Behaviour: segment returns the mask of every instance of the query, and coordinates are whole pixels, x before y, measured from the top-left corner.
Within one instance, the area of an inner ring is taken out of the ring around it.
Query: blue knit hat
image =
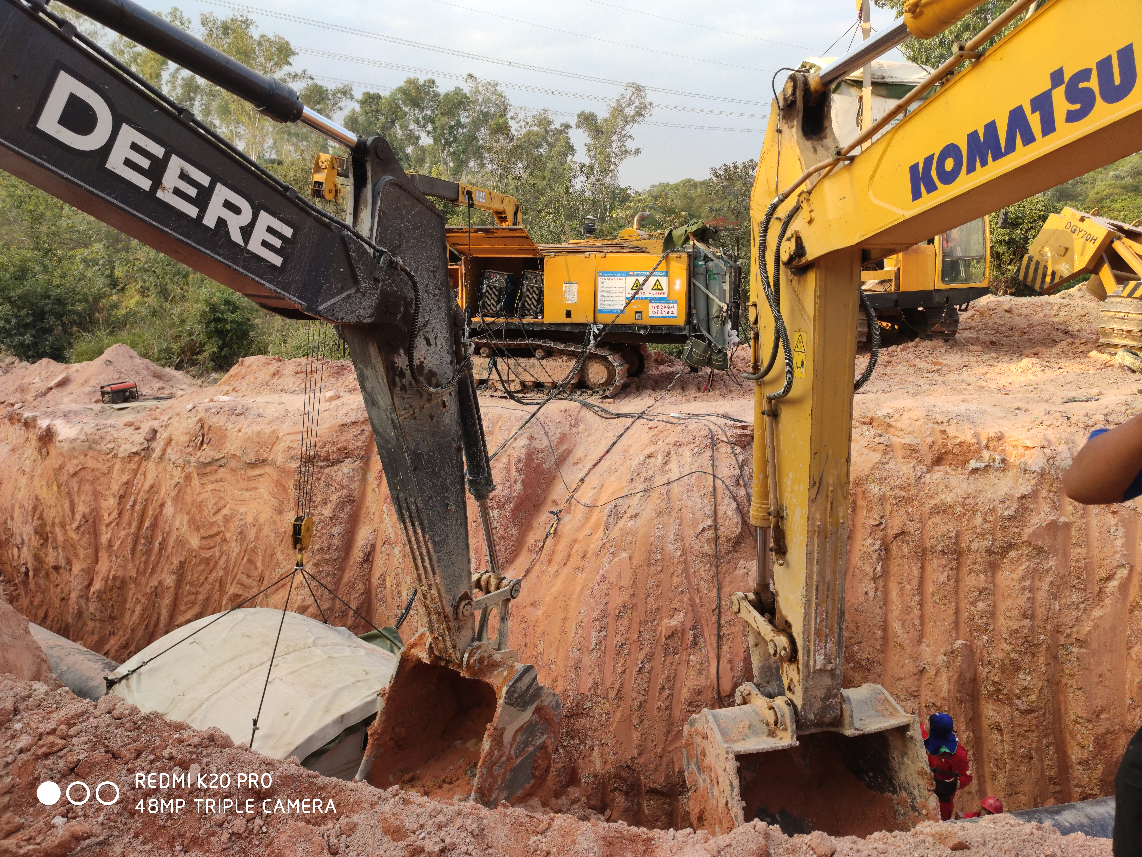
[[[955,753],[958,746],[958,740],[953,730],[953,719],[948,713],[936,713],[929,716],[928,729],[928,737],[924,741],[928,753],[932,755],[938,755],[942,752]]]

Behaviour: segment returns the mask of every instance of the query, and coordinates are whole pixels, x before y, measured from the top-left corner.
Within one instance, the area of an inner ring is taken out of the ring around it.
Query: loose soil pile
[[[1142,408],[1142,380],[1096,354],[1098,304],[1079,290],[1054,299],[983,298],[962,316],[959,340],[888,348],[855,405],[845,635],[846,685],[877,680],[915,714],[951,711],[978,775],[960,806],[994,793],[1014,809],[1108,794],[1126,738],[1137,728],[1142,609],[1137,598],[1142,551],[1136,503],[1087,510],[1062,497],[1059,476],[1091,429],[1121,421]],[[548,806],[663,829],[688,825],[679,749],[682,725],[691,714],[727,695],[749,672],[741,625],[717,606],[752,578],[753,538],[741,514],[748,509],[751,392],[723,375],[691,374],[667,358],[602,407],[627,415],[651,409],[636,423],[569,401],[553,402],[494,462],[493,514],[501,558],[511,576],[525,575],[523,594],[512,606],[510,644],[563,699],[564,719]],[[96,383],[108,381],[96,361],[68,370],[88,380],[44,392],[60,373],[22,365],[0,378],[0,461],[0,589],[31,620],[120,661],[176,626],[242,601],[281,575],[293,563],[287,537],[301,425],[302,363],[249,357],[210,389],[169,373],[174,400],[120,411],[92,403]],[[309,563],[321,579],[378,626],[397,616],[415,584],[350,366],[336,363],[326,373],[322,398],[316,536]],[[527,411],[508,399],[484,398],[485,420],[492,449],[514,433]],[[368,627],[320,591],[324,615],[359,632]],[[296,592],[290,608],[317,616],[313,603]],[[716,563],[711,467],[718,478]],[[262,597],[260,605],[282,607],[281,590]],[[474,568],[483,567],[478,536],[473,539]]]
[[[938,857],[954,849],[1013,857],[1107,857],[1110,843],[1076,834],[1063,837],[1051,826],[1021,824],[1004,815],[966,826],[926,823],[910,833],[881,833],[864,840],[813,835],[790,837],[757,821],[718,839],[692,830],[659,831],[507,807],[489,810],[467,802],[440,803],[394,788],[386,790],[321,777],[291,761],[270,760],[233,743],[219,729],[202,732],[139,710],[111,695],[91,704],[69,693],[0,674],[0,856],[9,857],[59,857],[69,854],[141,857],[189,854],[286,857],[448,855],[452,857],[601,857],[637,855],[644,857],[863,857],[867,855]],[[42,805],[35,795],[43,782],[54,782],[83,805],[71,806],[66,795],[53,805]]]

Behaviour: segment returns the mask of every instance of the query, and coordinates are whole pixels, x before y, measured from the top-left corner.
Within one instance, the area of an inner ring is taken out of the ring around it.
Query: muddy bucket
[[[843,691],[843,716],[836,728],[798,735],[794,707],[785,697],[769,700],[750,685],[743,686],[748,703],[720,710],[704,710],[688,720],[683,737],[684,768],[689,788],[689,807],[694,826],[721,835],[748,821],[758,820],[777,825],[788,835],[821,830],[831,835],[865,836],[880,830],[905,830],[931,817],[935,805],[930,793],[931,779],[916,717],[904,713],[882,686],[869,684]]]
[[[421,631],[402,651],[399,664],[383,700],[377,718],[368,730],[368,744],[358,778],[380,788],[399,786],[438,799],[466,798],[492,808],[502,801],[519,803],[541,788],[549,772],[561,714],[558,695],[539,684],[535,667],[518,662],[513,651],[497,651],[479,642],[468,649],[459,668],[434,655],[427,631]]]

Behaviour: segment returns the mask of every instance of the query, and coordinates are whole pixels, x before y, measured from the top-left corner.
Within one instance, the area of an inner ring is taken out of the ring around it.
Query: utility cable
[[[615,99],[606,96],[514,83],[466,74],[431,69],[316,49],[298,48],[296,54],[337,60],[387,69],[430,75],[434,77],[467,81],[471,79],[505,88],[548,95],[609,103]],[[723,117],[765,120],[766,115],[707,109],[696,107],[652,102],[648,105],[654,109],[687,112]],[[388,89],[392,88],[369,82],[313,75],[333,82],[354,84]]]
[[[252,13],[337,32],[369,38],[419,49],[437,52],[501,66],[625,88],[631,81],[621,81],[579,73],[562,71],[475,53],[423,43],[333,23],[222,0],[200,0],[204,3],[247,13]],[[764,102],[696,93],[661,87],[642,85],[645,90],[683,97],[759,106],[765,106]]]
[[[665,260],[671,251],[664,252],[639,285],[632,290],[624,305],[602,329],[596,337],[596,324],[589,325],[586,341],[578,359],[566,377],[535,409],[532,413],[489,457],[489,461],[495,458],[551,400],[562,394],[577,378],[590,352],[605,336],[610,329],[624,313]]]
[[[613,46],[649,52],[657,56],[706,63],[748,71],[758,72],[763,69],[742,66],[711,59],[674,53],[643,45],[624,43],[520,19],[485,10],[472,8],[445,0],[431,0],[436,3],[465,11],[478,13],[510,22],[538,28],[582,39],[594,41]]]
[[[722,619],[722,591],[719,558],[719,531],[717,505],[717,485],[715,445],[713,430],[707,426],[710,438],[712,506],[714,544],[713,549],[716,596],[716,601],[715,690],[719,708],[725,707],[720,688],[720,666]]]
[[[796,44],[754,36],[748,34],[709,26],[694,22],[684,21],[619,5],[598,0],[587,0],[596,4],[673,23],[681,24],[688,28],[699,28],[726,35],[790,47],[808,51],[812,50],[808,47]]]

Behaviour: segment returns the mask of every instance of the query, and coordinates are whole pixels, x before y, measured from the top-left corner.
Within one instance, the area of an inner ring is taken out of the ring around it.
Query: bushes
[[[188,328],[189,336],[184,349],[199,357],[200,366],[224,372],[241,358],[257,352],[256,329],[253,305],[243,296],[222,287],[208,287],[199,289],[193,300]]]
[[[990,217],[991,237],[991,285],[993,293],[1028,297],[1037,293],[1014,278],[1019,264],[1050,214],[1058,209],[1046,195],[1038,195],[1011,205]]]
[[[45,357],[62,362],[66,360],[75,330],[82,322],[89,302],[81,287],[64,272],[55,270],[31,253],[15,251],[0,259],[0,344],[21,360],[35,360]]]

